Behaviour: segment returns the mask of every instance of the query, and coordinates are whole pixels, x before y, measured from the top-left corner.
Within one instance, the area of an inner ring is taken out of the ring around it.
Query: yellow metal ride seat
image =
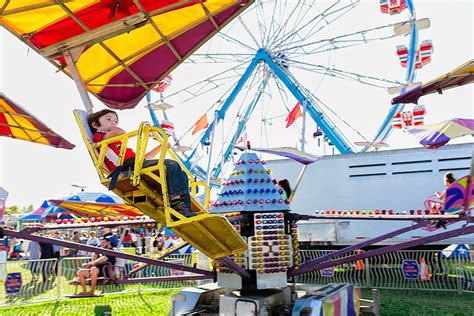
[[[75,109],[74,114],[82,136],[96,169],[102,184],[108,188],[111,180],[108,176],[110,172],[105,165],[104,160],[109,144],[120,140],[122,143],[118,166],[122,164],[125,151],[130,138],[136,137],[136,151],[135,163],[133,171],[120,174],[113,192],[119,196],[128,203],[135,206],[145,214],[168,227],[178,235],[210,258],[214,259],[239,253],[246,250],[247,246],[245,242],[224,216],[216,214],[209,214],[201,204],[195,200],[197,186],[204,186],[207,193],[205,204],[207,209],[209,202],[209,189],[205,183],[193,181],[193,177],[187,169],[168,146],[167,136],[162,129],[142,123],[137,131],[130,132],[95,143],[92,142],[92,133],[87,122],[87,112]],[[179,163],[181,167],[187,174],[190,181],[192,208],[192,211],[198,215],[188,218],[185,217],[171,208],[168,199],[166,184],[166,175],[164,161],[166,154]],[[162,149],[158,160],[158,164],[147,168],[142,168],[149,136],[161,143]]]

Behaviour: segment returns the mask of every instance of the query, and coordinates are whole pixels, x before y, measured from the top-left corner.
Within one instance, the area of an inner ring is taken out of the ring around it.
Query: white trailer
[[[422,148],[391,150],[374,152],[326,156],[307,167],[291,204],[292,211],[299,214],[315,215],[316,211],[325,210],[383,210],[404,211],[424,209],[424,201],[427,196],[444,189],[443,174],[447,172],[454,172],[456,179],[469,174],[474,143],[466,144],[450,145],[434,150]],[[338,219],[302,221],[298,223],[300,242],[320,246],[344,246],[354,244],[409,225],[411,221],[382,221]],[[292,160],[284,159],[267,161],[268,167],[273,173],[274,178],[279,179],[287,178],[293,186],[303,165]],[[419,229],[385,241],[379,245],[392,244],[431,234],[426,231]],[[474,234],[443,240],[434,244],[438,247],[455,243],[474,243]],[[463,224],[459,223],[448,226],[448,230],[458,228]]]

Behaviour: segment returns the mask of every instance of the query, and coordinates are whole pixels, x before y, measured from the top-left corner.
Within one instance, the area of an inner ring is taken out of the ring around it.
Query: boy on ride
[[[170,204],[172,208],[181,214],[186,217],[191,217],[196,214],[191,211],[191,200],[190,200],[188,179],[187,175],[176,161],[169,159],[165,159],[164,163],[166,168],[166,178],[169,195]],[[93,142],[99,142],[105,139],[124,134],[124,130],[118,127],[118,116],[116,112],[108,109],[104,109],[88,116],[88,123],[90,128],[93,133]],[[112,173],[117,168],[121,147],[121,141],[117,141],[109,145],[104,162]],[[150,151],[145,155],[145,159],[143,163],[143,168],[158,164],[158,160],[152,159],[160,153],[161,149],[161,144]],[[135,157],[135,153],[131,148],[126,148],[123,164],[125,166],[133,166]]]

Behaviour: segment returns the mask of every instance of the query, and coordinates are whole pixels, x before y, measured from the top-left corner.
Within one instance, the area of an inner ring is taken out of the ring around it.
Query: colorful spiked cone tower
[[[252,275],[252,280],[246,280],[228,270],[217,262],[214,263],[217,272],[217,279],[220,287],[239,289],[271,289],[287,287],[287,269],[299,264],[299,255],[297,250],[296,225],[292,222],[289,207],[289,200],[282,197],[283,190],[277,186],[277,181],[270,176],[270,171],[265,168],[265,162],[259,159],[255,153],[244,153],[238,161],[234,163],[235,167],[228,178],[223,183],[223,188],[217,200],[211,204],[211,213],[219,213],[225,215],[234,227],[244,238],[248,244],[248,251],[233,257],[234,261]]]

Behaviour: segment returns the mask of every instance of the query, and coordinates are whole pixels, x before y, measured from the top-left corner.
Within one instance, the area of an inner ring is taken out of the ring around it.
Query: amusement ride
[[[316,287],[307,288],[304,294],[299,293],[293,278],[299,275],[459,235],[474,233],[472,219],[468,214],[472,206],[472,175],[464,176],[447,188],[443,212],[411,216],[415,224],[302,263],[298,248],[297,220],[340,215],[330,214],[300,215],[290,210],[290,197],[285,197],[262,159],[254,153],[246,152],[232,161],[234,147],[244,135],[247,121],[259,103],[266,99],[296,100],[296,110],[289,102],[283,104],[290,113],[299,111],[303,119],[300,150],[306,149],[306,116],[311,119],[315,137],[322,137],[342,154],[354,152],[353,146],[330,117],[330,106],[320,99],[317,88],[307,89],[301,81],[299,71],[328,77],[342,78],[373,86],[398,85],[398,93],[404,93],[414,83],[415,71],[431,60],[432,43],[418,40],[418,30],[429,26],[429,20],[417,20],[413,0],[380,0],[380,12],[394,15],[407,11],[409,20],[322,39],[318,36],[354,8],[359,1],[338,2],[316,10],[316,1],[252,1],[248,0],[166,1],[137,0],[131,1],[80,1],[6,2],[0,12],[2,26],[74,80],[86,110],[73,110],[76,122],[101,183],[141,213],[166,226],[213,261],[213,271],[170,263],[160,260],[39,236],[35,227],[18,231],[3,229],[1,234],[59,245],[145,263],[191,272],[184,277],[120,278],[116,283],[154,282],[158,281],[215,279],[215,284],[184,290],[173,298],[172,315],[205,313],[230,315],[251,310],[258,315],[320,315],[315,303],[343,292],[347,299],[347,315],[354,315],[360,295],[352,285],[331,285],[318,292]],[[398,47],[396,52],[407,72],[405,83],[334,68],[330,60],[335,51],[374,42],[396,36],[406,36],[410,39],[407,47]],[[214,116],[208,127],[203,127],[197,142],[181,154],[174,151],[181,139],[163,128],[172,129],[172,124],[159,122],[153,110],[159,108],[166,110],[166,102],[187,94],[192,100],[210,93],[215,101]],[[161,82],[163,95],[157,103],[149,96],[148,108],[156,126],[144,122],[134,131],[94,143],[86,117],[93,109],[89,92],[109,107],[119,109],[133,108]],[[166,156],[179,162],[190,182],[193,217],[185,217],[170,207],[164,162]],[[187,60],[194,64],[209,60],[218,65],[228,63],[232,65],[218,74],[165,96],[170,72]],[[369,150],[386,140],[394,126],[416,125],[415,113],[404,112],[404,103],[394,103],[372,141],[368,141],[363,150]],[[104,160],[111,143],[121,141],[120,163],[124,162],[124,152],[131,139],[136,139],[134,168],[120,174],[114,185]],[[434,234],[407,242],[362,252],[357,251],[391,237],[423,227],[431,227]],[[235,119],[235,128],[213,161],[212,156],[218,123],[229,116]],[[210,202],[210,179],[221,177],[225,162],[233,162],[232,171],[224,179],[217,200]],[[163,146],[156,166],[142,167],[147,143],[157,141]],[[231,44],[215,54],[203,46],[197,54],[191,55],[214,35]],[[201,146],[210,146],[207,168],[194,161]],[[443,226],[455,221],[466,221],[466,226],[444,232],[437,231]],[[232,116],[228,111],[240,97],[238,114]],[[327,63],[315,62],[320,54],[329,54]],[[276,118],[269,113],[260,120],[266,124]],[[205,192],[203,203],[197,201],[198,188]],[[402,120],[392,126],[392,120],[398,116]],[[216,88],[227,90],[225,94],[218,95]],[[267,88],[271,86],[277,89],[277,96]],[[238,34],[244,34],[251,43],[247,43]],[[287,117],[287,124],[292,125],[292,117]]]

